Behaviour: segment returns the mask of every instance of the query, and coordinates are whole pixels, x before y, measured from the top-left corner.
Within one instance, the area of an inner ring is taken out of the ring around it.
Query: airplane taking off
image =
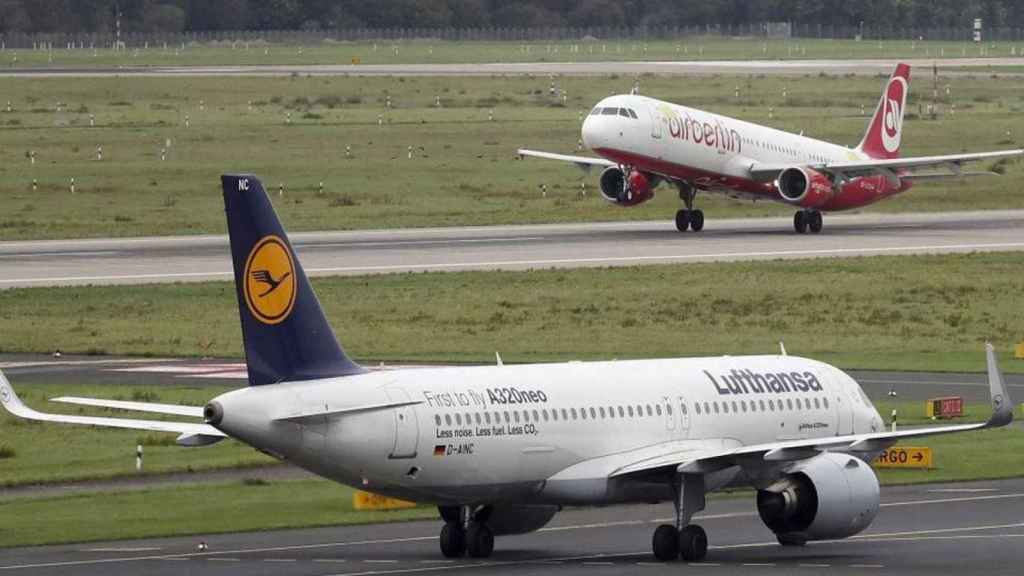
[[[619,206],[634,206],[653,198],[655,187],[663,180],[676,186],[685,207],[676,213],[675,222],[679,231],[704,229],[704,213],[693,205],[698,190],[754,199],[769,199],[799,207],[792,220],[797,233],[819,233],[823,225],[822,213],[862,207],[909,189],[917,181],[996,174],[992,172],[963,172],[963,163],[1021,155],[1022,149],[936,156],[899,158],[905,108],[909,89],[910,66],[900,63],[889,79],[863,139],[855,149],[639,95],[616,95],[604,99],[589,113],[582,126],[582,143],[602,158],[568,155],[521,149],[518,155],[571,162],[587,170],[594,166],[603,167],[598,186],[603,198]],[[948,172],[916,172],[922,168],[946,168]]]
[[[71,397],[54,398],[59,402],[194,417],[196,421],[160,421],[43,413],[25,406],[0,372],[0,403],[13,414],[28,419],[179,433],[178,444],[199,447],[229,437],[330,479],[384,495],[437,505],[444,522],[439,541],[444,556],[488,557],[497,536],[541,529],[562,506],[672,501],[676,520],[653,531],[652,551],[659,560],[702,560],[707,552],[707,535],[690,518],[705,507],[705,493],[727,487],[752,486],[760,518],[785,546],[850,536],[868,527],[879,509],[879,482],[868,461],[901,439],[1003,426],[1011,422],[1013,407],[991,345],[986,346],[992,412],[987,422],[890,431],[855,380],[829,364],[786,354],[598,362],[452,367],[369,372],[349,358],[338,343],[260,181],[249,175],[224,175],[222,179],[249,386],[220,395],[202,407]]]

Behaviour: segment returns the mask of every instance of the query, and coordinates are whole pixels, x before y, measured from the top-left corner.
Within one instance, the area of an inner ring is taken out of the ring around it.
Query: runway
[[[278,76],[488,76],[544,75],[596,76],[614,74],[650,74],[667,75],[774,74],[797,75],[821,73],[871,75],[890,72],[899,61],[915,67],[955,67],[1024,66],[1024,58],[1015,57],[996,58],[842,59],[735,60],[670,61],[477,63],[455,64],[358,64],[216,66],[73,68],[26,68],[0,71],[0,77],[60,78],[65,77],[173,77]],[[972,72],[944,72],[944,74],[963,75]]]
[[[810,543],[806,548],[778,547],[770,531],[761,524],[750,496],[709,500],[708,509],[694,519],[708,531],[710,546],[705,563],[655,563],[649,549],[652,529],[671,518],[671,505],[649,505],[565,510],[547,527],[533,534],[497,538],[494,556],[485,560],[447,560],[441,557],[436,540],[440,522],[415,522],[97,543],[2,550],[0,573],[20,574],[129,575],[226,574],[331,575],[442,574],[552,574],[556,575],[633,574],[816,574],[824,572],[840,574],[1018,574],[1024,555],[1019,543],[1024,542],[1024,480],[883,488],[882,508],[870,529],[848,540]],[[209,544],[206,551],[196,550],[200,540]]]
[[[795,235],[790,218],[714,219],[711,214],[703,232],[679,234],[670,221],[659,221],[301,233],[290,234],[308,274],[315,276],[437,271],[595,267],[697,262],[864,256],[895,254],[949,253],[1023,250],[1024,246],[1024,210],[914,214],[826,215],[824,232],[819,235]],[[0,288],[40,286],[229,280],[233,274],[225,236],[177,237],[9,242],[0,243]]]

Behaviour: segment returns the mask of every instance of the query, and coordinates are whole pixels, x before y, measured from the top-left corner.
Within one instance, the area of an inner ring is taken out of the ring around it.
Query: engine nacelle
[[[539,529],[546,525],[560,509],[558,506],[517,506],[500,505],[486,508],[483,512],[484,518],[479,519],[485,521],[495,536],[529,533]]]
[[[832,183],[827,176],[810,168],[792,167],[782,171],[774,184],[785,202],[807,208],[819,208],[831,199],[834,189]]]
[[[605,199],[620,206],[633,206],[652,199],[654,183],[651,177],[639,171],[633,170],[626,175],[620,167],[612,166],[605,169],[600,176],[599,184],[600,192]]]
[[[783,541],[798,542],[813,540],[844,538],[860,532],[870,525],[878,512],[880,499],[878,478],[867,463],[853,456],[831,453],[826,453],[796,465],[784,478],[757,493],[757,508],[762,521]]]

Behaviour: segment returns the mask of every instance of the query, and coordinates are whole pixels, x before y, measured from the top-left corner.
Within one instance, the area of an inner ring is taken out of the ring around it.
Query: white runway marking
[[[1002,243],[945,244],[851,248],[835,248],[767,251],[733,251],[680,254],[539,259],[480,261],[425,264],[407,264],[310,268],[306,270],[308,274],[375,273],[410,271],[539,267],[662,262],[666,263],[699,260],[722,260],[865,255],[1005,250],[1024,250],[1024,242],[1007,242]],[[60,284],[107,281],[145,281],[229,278],[234,272],[225,270],[206,272],[183,272],[175,273],[41,277],[0,279],[0,285],[30,284],[43,282]]]
[[[81,550],[84,552],[145,552],[162,550],[160,547],[107,547],[105,548],[89,548]]]
[[[455,239],[421,240],[397,241],[339,242],[319,243],[300,245],[296,250],[301,254],[306,249],[322,247],[350,247],[354,248],[363,247],[398,246],[412,246],[458,244],[492,243],[503,242],[533,242],[546,240],[546,237],[516,237],[483,238]]]
[[[183,558],[203,558],[221,561],[239,561],[239,558],[225,558],[216,555],[223,554],[247,554],[306,550],[426,541],[436,541],[436,534],[412,537],[384,539],[348,541],[269,547],[231,549],[217,552],[201,552],[178,554],[103,558],[0,566],[0,570],[72,566]],[[881,540],[906,536],[923,535],[1015,528],[1024,528],[1023,523],[937,529],[917,531],[857,535],[845,540],[818,541],[812,544],[854,542],[872,539]],[[883,503],[881,507],[924,505],[957,502],[981,501],[1024,497],[1024,492],[1001,495],[968,496],[957,498],[933,499]],[[542,529],[542,531],[598,528],[637,524],[639,521],[623,521]],[[645,551],[617,554],[606,554],[547,559],[546,561],[566,561],[602,558],[603,559],[645,554],[650,551]],[[779,545],[775,540],[762,542],[709,546],[709,549],[736,549]],[[756,516],[756,512],[715,515],[694,516],[699,519]],[[455,568],[473,565],[441,565],[434,567],[412,570],[417,571],[444,568]],[[664,523],[666,519],[654,519],[638,523]],[[706,562],[699,565],[711,565]]]
[[[930,493],[968,493],[991,492],[996,492],[999,490],[995,488],[946,488],[944,489],[932,489],[927,491]]]

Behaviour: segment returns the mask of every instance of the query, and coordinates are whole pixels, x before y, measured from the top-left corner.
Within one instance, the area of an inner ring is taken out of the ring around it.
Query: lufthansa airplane
[[[661,525],[653,532],[652,551],[658,560],[702,560],[707,552],[707,535],[691,518],[705,507],[706,492],[744,485],[756,489],[756,510],[783,545],[801,545],[810,540],[844,538],[866,529],[879,509],[879,482],[868,461],[898,440],[1002,426],[1012,421],[1012,406],[991,345],[986,348],[992,413],[986,422],[890,432],[856,381],[832,365],[786,354],[598,362],[422,368],[370,373],[345,355],[331,329],[291,244],[260,182],[250,175],[224,175],[222,179],[249,386],[220,395],[202,407],[71,397],[53,399],[76,404],[176,415],[181,422],[42,413],[23,404],[0,373],[0,401],[9,412],[27,419],[178,433],[181,446],[202,446],[230,437],[327,478],[381,494],[436,505],[444,522],[439,541],[446,557],[488,557],[496,536],[530,532],[544,526],[562,506],[669,501],[675,505],[675,523]]]
[[[599,182],[602,197],[619,206],[634,206],[653,198],[653,190],[662,180],[675,185],[686,208],[678,211],[675,220],[678,231],[703,230],[704,213],[693,205],[698,190],[748,198],[774,200],[798,207],[793,222],[797,233],[820,233],[823,224],[822,213],[862,207],[907,190],[917,181],[995,174],[991,172],[964,172],[963,163],[1020,155],[1021,150],[900,158],[900,147],[904,115],[909,87],[910,66],[900,63],[889,79],[863,139],[855,149],[639,95],[614,95],[599,102],[582,124],[582,143],[602,158],[567,155],[522,149],[517,154],[574,163],[587,170],[594,166],[603,167]]]

